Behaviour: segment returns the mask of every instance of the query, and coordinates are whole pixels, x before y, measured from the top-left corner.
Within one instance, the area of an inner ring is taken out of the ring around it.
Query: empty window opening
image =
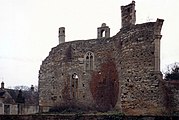
[[[78,76],[75,72],[72,76],[72,79],[78,79]]]
[[[104,22],[101,26],[102,27],[98,27],[97,32],[98,36],[97,34],[98,38],[105,38],[110,37],[110,28],[107,26],[106,25]]]
[[[101,30],[101,37],[105,37],[105,31],[103,30]]]
[[[77,74],[75,73],[73,74],[72,74],[71,87],[72,85],[71,91],[72,89],[71,94],[72,92],[72,98],[75,99],[77,98],[78,86],[78,80],[79,78]]]
[[[85,70],[93,70],[94,68],[94,54],[91,52],[87,52],[85,56]]]
[[[93,57],[94,56],[90,55],[90,70],[93,70]]]

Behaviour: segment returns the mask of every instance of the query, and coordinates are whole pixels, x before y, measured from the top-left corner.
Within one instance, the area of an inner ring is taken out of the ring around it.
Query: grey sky
[[[29,86],[32,84],[38,85],[38,71],[40,67],[42,61],[48,54],[52,47],[55,47],[58,43],[58,27],[66,27],[66,41],[97,38],[97,29],[104,21],[111,29],[111,36],[115,35],[119,31],[121,27],[121,21],[120,6],[125,5],[131,3],[132,0],[0,0],[0,81],[4,81],[6,87],[10,86],[21,85],[25,85]],[[179,41],[178,37],[179,33],[179,0],[136,0],[137,20],[137,24],[145,22],[154,21],[158,18],[165,19],[162,31],[163,36],[161,42],[161,68],[165,70],[166,65],[179,61]]]

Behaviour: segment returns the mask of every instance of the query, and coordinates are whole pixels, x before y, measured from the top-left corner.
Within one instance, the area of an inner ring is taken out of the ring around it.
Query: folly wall
[[[48,112],[51,108],[56,107],[62,108],[66,107],[73,106],[89,111],[103,111],[116,110],[122,113],[130,115],[160,115],[166,112],[165,108],[162,102],[164,98],[162,94],[162,87],[160,84],[162,77],[160,70],[160,49],[161,29],[163,24],[163,20],[158,18],[156,22],[151,22],[135,25],[135,4],[134,0],[131,4],[121,7],[122,11],[122,27],[118,33],[114,36],[110,38],[110,29],[103,23],[101,27],[98,28],[98,39],[82,40],[78,40],[70,42],[65,42],[64,37],[64,31],[62,37],[59,37],[60,44],[53,48],[52,49],[47,57],[42,63],[39,73],[39,106],[41,112]]]

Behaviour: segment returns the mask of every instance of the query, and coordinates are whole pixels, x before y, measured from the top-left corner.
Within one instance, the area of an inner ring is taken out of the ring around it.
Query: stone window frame
[[[84,56],[84,69],[85,71],[89,71],[94,70],[94,53],[90,51],[86,52],[86,54]]]

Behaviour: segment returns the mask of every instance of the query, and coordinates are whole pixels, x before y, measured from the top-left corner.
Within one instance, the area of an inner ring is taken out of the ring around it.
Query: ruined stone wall
[[[110,38],[104,38],[89,40],[85,40],[62,43],[55,47],[51,50],[48,57],[42,63],[39,73],[39,102],[40,110],[44,112],[49,110],[49,108],[56,106],[62,107],[63,106],[75,105],[82,108],[105,111],[111,110],[115,109],[123,113],[131,115],[154,115],[163,113],[163,106],[162,102],[163,98],[159,93],[162,93],[159,82],[161,79],[161,74],[159,66],[160,64],[160,41],[161,37],[160,33],[163,21],[159,19],[155,22],[151,22],[137,25],[131,25],[124,27],[114,36]]]
[[[166,95],[164,101],[165,99],[165,106],[167,111],[169,115],[179,115],[179,82],[177,80],[174,80],[170,81],[166,81],[165,83],[165,87],[164,94]]]
[[[121,30],[118,34],[120,40],[121,38],[121,54],[120,58],[121,66],[121,96],[121,100],[122,112],[132,115],[139,114],[143,115],[146,114],[150,115],[161,114],[162,110],[163,109],[161,103],[160,105],[160,101],[159,90],[160,92],[159,84],[158,71],[155,71],[155,66],[156,68],[155,61],[155,32],[156,22],[149,22],[151,23],[147,23],[134,26],[129,26],[121,29]],[[161,51],[156,51],[159,52]]]
[[[178,85],[173,85],[173,87],[171,87],[171,88],[173,95],[173,106],[172,104],[173,108],[173,112],[172,110],[173,114],[179,115],[179,83],[176,84]]]
[[[39,72],[39,95],[40,99],[39,104],[41,106],[58,106],[63,105],[68,102],[68,103],[75,102],[76,104],[85,105],[83,106],[93,107],[95,102],[92,96],[91,90],[92,88],[90,82],[92,81],[92,77],[94,73],[101,73],[101,67],[102,63],[105,63],[109,57],[109,55],[115,64],[114,50],[115,52],[116,50],[116,45],[117,45],[114,39],[115,38],[102,38],[95,40],[77,41],[60,44],[56,47],[52,49],[48,56],[43,62],[41,66],[41,68]],[[88,69],[86,66],[87,61],[85,57],[87,53],[92,53],[93,55],[92,63],[93,68]],[[73,83],[72,75],[75,73],[78,77],[78,82]]]

